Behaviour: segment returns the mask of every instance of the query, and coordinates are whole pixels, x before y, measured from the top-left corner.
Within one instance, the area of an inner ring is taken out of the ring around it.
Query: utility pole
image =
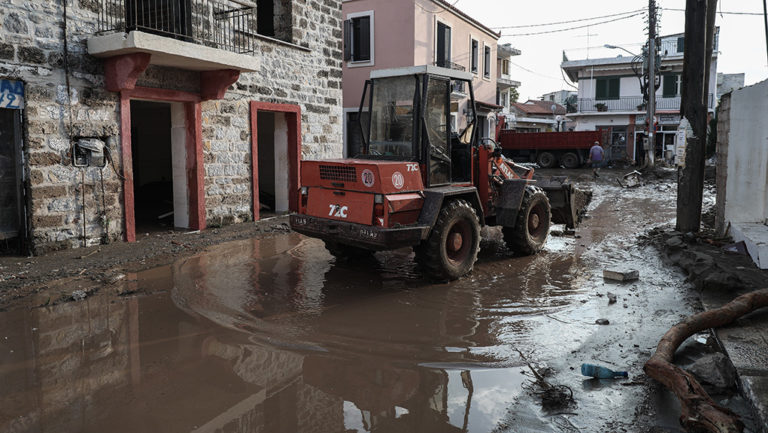
[[[707,109],[709,97],[708,92],[712,54],[714,47],[715,16],[717,0],[686,0],[685,42],[681,101],[681,122],[689,125],[685,146],[685,164],[679,173],[677,205],[677,230],[684,232],[698,232],[701,222],[701,216],[704,176],[704,163],[707,128]]]
[[[648,131],[647,129],[648,143],[646,147],[647,156],[646,161],[647,167],[654,167],[655,147],[655,124],[654,120],[655,114],[655,104],[656,100],[655,96],[656,88],[655,84],[656,76],[656,53],[657,49],[656,44],[656,30],[657,26],[656,17],[656,9],[655,0],[649,0],[649,15],[648,68],[648,82],[647,86],[648,96],[647,117]]]

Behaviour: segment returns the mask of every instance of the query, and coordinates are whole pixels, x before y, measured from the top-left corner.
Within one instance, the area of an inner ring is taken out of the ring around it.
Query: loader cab
[[[355,156],[362,159],[408,161],[420,163],[424,186],[432,187],[459,183],[463,185],[472,181],[472,151],[476,139],[474,119],[476,119],[475,103],[470,73],[432,66],[421,66],[373,71],[370,80],[366,81],[360,108],[360,114],[367,103],[368,111],[367,124],[360,123],[363,140],[363,154]],[[462,131],[451,131],[451,93],[462,84],[469,89],[467,109],[472,116]]]

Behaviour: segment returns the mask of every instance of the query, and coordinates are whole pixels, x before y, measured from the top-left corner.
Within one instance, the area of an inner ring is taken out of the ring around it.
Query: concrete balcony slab
[[[251,55],[235,53],[228,51],[140,31],[132,31],[128,33],[117,33],[90,37],[87,42],[89,55],[99,58],[108,58],[127,54],[144,53],[151,55],[150,64],[161,66],[197,71],[233,70],[244,72],[252,72],[260,69],[260,59]]]

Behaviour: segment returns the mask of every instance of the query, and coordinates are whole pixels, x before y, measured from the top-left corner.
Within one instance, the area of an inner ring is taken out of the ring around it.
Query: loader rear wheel
[[[480,227],[479,220],[475,211],[469,203],[463,200],[453,200],[444,205],[429,236],[420,246],[415,249],[416,259],[424,268],[426,273],[431,277],[442,280],[455,280],[471,271],[476,260],[479,248],[480,236]]]
[[[542,168],[551,168],[555,165],[556,159],[554,155],[550,152],[540,152],[537,157],[537,161],[538,165]]]
[[[373,255],[374,251],[362,248],[331,241],[324,241],[326,249],[335,257],[341,259],[360,259],[369,257]]]
[[[541,250],[545,244],[548,236],[551,220],[551,209],[549,201],[545,193],[539,187],[528,186],[525,191],[515,227],[503,227],[504,239],[508,247],[517,253],[524,255],[532,255]]]
[[[568,169],[579,168],[580,162],[578,155],[572,152],[567,152],[560,157],[560,161],[563,166]]]

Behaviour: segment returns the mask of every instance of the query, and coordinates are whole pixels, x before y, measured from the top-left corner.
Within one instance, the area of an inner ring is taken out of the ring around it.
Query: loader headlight
[[[383,195],[381,194],[375,194],[374,197],[374,203],[377,204],[383,204]]]
[[[300,189],[301,196],[302,195],[307,195],[308,193],[308,187],[304,186]]]

